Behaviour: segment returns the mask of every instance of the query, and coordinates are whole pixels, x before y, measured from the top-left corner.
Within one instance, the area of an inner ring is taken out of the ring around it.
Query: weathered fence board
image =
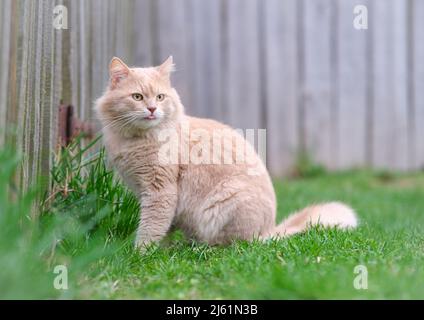
[[[26,152],[24,153],[23,180],[24,182],[33,183],[33,170],[35,162],[34,147],[36,140],[34,139],[35,127],[35,116],[34,103],[35,97],[38,93],[35,86],[36,74],[35,70],[36,66],[36,59],[37,39],[36,35],[37,31],[37,24],[40,20],[35,19],[37,12],[38,2],[31,2],[29,6],[24,6],[26,11],[24,17],[28,17],[25,22],[25,27],[23,39],[23,49],[28,52],[27,58],[22,61],[25,66],[21,67],[26,71],[21,74],[21,82],[25,84],[19,94],[24,97],[24,102],[22,105],[24,118],[23,127],[17,130],[23,130],[23,148]]]
[[[297,102],[298,94],[298,67],[297,32],[298,4],[296,0],[281,1],[277,0],[268,1],[264,12],[265,22],[264,35],[266,51],[264,61],[260,68],[265,68],[265,99],[267,105],[266,112],[267,146],[268,153],[267,157],[270,170],[277,175],[282,175],[289,170],[296,158],[299,142],[299,126],[298,119],[299,115]]]
[[[39,10],[43,12],[42,35],[41,61],[40,98],[40,118],[38,131],[40,132],[39,139],[37,144],[41,146],[38,160],[39,166],[36,171],[36,175],[40,172],[48,172],[51,164],[51,151],[54,146],[52,143],[54,138],[53,133],[55,124],[53,123],[52,108],[46,107],[47,106],[51,106],[55,101],[53,99],[53,92],[54,86],[52,82],[54,67],[54,54],[55,50],[54,31],[51,26],[51,21],[47,17],[54,7],[52,2],[47,1],[42,3],[42,6]]]
[[[253,129],[260,128],[262,123],[260,118],[264,115],[262,111],[265,106],[261,105],[260,92],[262,79],[260,77],[262,65],[260,65],[259,49],[258,18],[258,0],[234,0],[225,2],[229,14],[228,23],[228,29],[227,66],[228,70],[227,89],[226,94],[228,98],[226,107],[228,114],[227,122],[236,128],[247,129]]]
[[[5,134],[7,119],[8,96],[6,93],[8,90],[8,81],[9,69],[10,39],[9,37],[11,32],[10,28],[11,24],[10,16],[11,10],[11,0],[7,0],[5,1],[1,1],[0,6],[0,15],[1,19],[0,24],[0,33],[2,41],[1,45],[0,58],[1,69],[2,71],[0,74],[0,138],[0,144],[4,144],[6,132]]]
[[[207,1],[201,2],[194,0],[189,1],[187,10],[188,16],[187,23],[189,23],[188,29],[191,37],[190,39],[191,47],[187,48],[192,51],[193,59],[185,70],[191,70],[192,76],[190,85],[190,89],[192,96],[192,105],[193,115],[198,115],[223,120],[222,109],[220,98],[224,93],[221,86],[221,50],[220,46],[222,33],[222,29],[220,23],[220,5],[219,1]]]
[[[132,31],[135,38],[131,39],[134,46],[134,60],[141,66],[149,66],[154,64],[154,56],[156,55],[153,38],[155,35],[154,31],[155,31],[154,25],[156,25],[156,19],[155,4],[150,1],[136,1],[134,4],[133,31]]]
[[[338,167],[343,168],[358,167],[366,164],[367,121],[367,85],[369,85],[367,77],[368,58],[367,55],[367,30],[358,30],[353,27],[352,15],[354,6],[357,5],[357,1],[352,0],[338,2],[338,9],[337,18],[338,24],[335,32],[337,45],[337,60],[332,62],[338,64],[338,71],[334,80],[338,82],[337,104],[338,108],[338,118],[334,119],[338,122],[338,131],[334,133],[338,136]],[[363,1],[361,3],[365,5],[367,3]]]
[[[314,160],[334,169],[367,165],[389,169],[415,169],[424,167],[424,32],[424,3],[419,0],[361,1],[369,10],[369,29],[357,31],[353,26],[355,0],[318,0],[314,1],[298,0],[215,0],[200,1],[194,0],[95,0],[91,1],[49,0],[43,1],[1,0],[0,8],[0,145],[9,140],[23,151],[24,159],[21,176],[23,187],[28,185],[41,175],[47,177],[51,166],[51,152],[57,144],[57,114],[60,101],[73,104],[79,117],[93,121],[93,102],[104,90],[108,80],[108,64],[113,55],[119,56],[130,65],[145,66],[161,63],[168,55],[173,55],[177,70],[172,77],[188,112],[192,115],[215,118],[242,129],[267,128],[267,160],[271,172],[278,176],[286,174],[294,164],[299,151],[306,151]],[[68,10],[68,30],[56,30],[53,26],[53,7],[64,4]]]
[[[334,134],[338,124],[335,115],[332,95],[334,94],[333,85],[333,69],[336,65],[332,60],[332,51],[333,45],[331,36],[333,29],[331,24],[334,7],[331,0],[319,0],[311,2],[305,2],[304,7],[304,37],[298,41],[303,41],[304,72],[303,77],[304,112],[305,134],[305,139],[307,151],[318,161],[324,163],[333,168],[336,166],[337,146],[336,135]]]
[[[154,27],[158,29],[156,33],[157,38],[152,40],[158,42],[157,46],[158,50],[153,58],[154,65],[162,63],[171,54],[177,63],[176,70],[173,75],[174,83],[182,98],[186,102],[186,106],[189,112],[193,107],[193,97],[190,86],[193,75],[191,66],[192,60],[192,50],[188,50],[188,45],[192,39],[187,37],[192,31],[186,21],[187,17],[186,5],[188,1],[180,0],[158,0],[156,6],[156,23]]]
[[[373,81],[373,141],[373,165],[380,168],[392,167],[398,169],[405,169],[409,167],[408,162],[407,117],[408,108],[406,99],[407,85],[406,73],[407,69],[406,48],[405,44],[407,39],[405,18],[406,14],[406,2],[392,0],[383,2],[374,1],[371,19],[373,30],[374,48],[372,60],[374,74]]]
[[[412,73],[410,86],[412,90],[411,95],[413,107],[411,117],[410,116],[413,133],[413,139],[411,147],[414,152],[414,168],[424,169],[424,2],[419,0],[415,0],[411,9],[412,17],[411,32],[412,32],[410,44],[412,47],[412,64],[409,70]]]

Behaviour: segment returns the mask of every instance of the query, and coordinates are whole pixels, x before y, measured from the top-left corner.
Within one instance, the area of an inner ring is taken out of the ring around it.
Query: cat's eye
[[[165,97],[165,95],[163,94],[158,94],[156,98],[158,101],[163,101]]]
[[[139,101],[143,100],[143,95],[138,93],[134,93],[133,95],[132,93],[132,98],[137,101]]]

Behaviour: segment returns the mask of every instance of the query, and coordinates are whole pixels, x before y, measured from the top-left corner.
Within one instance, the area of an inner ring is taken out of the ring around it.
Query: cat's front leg
[[[143,251],[148,246],[151,244],[156,243],[163,239],[169,230],[176,212],[177,202],[177,185],[167,185],[167,186],[158,190],[143,193],[141,197],[141,216],[136,238],[136,247]]]

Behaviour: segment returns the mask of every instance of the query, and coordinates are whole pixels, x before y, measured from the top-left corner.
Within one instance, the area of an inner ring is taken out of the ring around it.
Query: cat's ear
[[[109,69],[110,79],[111,88],[115,88],[118,83],[122,80],[128,77],[130,70],[129,68],[123,61],[116,57],[113,57],[109,65]]]
[[[174,70],[175,66],[173,62],[173,57],[171,56],[169,56],[161,65],[157,67],[158,72],[162,75],[161,76],[165,77],[169,80],[170,79],[170,75]]]

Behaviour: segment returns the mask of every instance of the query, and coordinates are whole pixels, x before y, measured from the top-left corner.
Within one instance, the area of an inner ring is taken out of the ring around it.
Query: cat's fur
[[[330,227],[350,228],[357,225],[356,215],[352,209],[341,203],[336,202],[314,205],[294,214],[277,226],[275,222],[276,216],[276,201],[273,186],[266,168],[256,153],[250,155],[252,161],[242,163],[224,164],[162,163],[158,158],[159,149],[164,144],[157,139],[162,129],[173,129],[179,132],[185,124],[191,130],[202,129],[211,134],[218,129],[231,129],[225,125],[213,120],[196,118],[185,115],[184,108],[176,91],[171,85],[170,74],[173,69],[172,56],[158,67],[142,68],[130,68],[117,58],[113,58],[110,64],[110,84],[103,96],[96,101],[95,110],[103,126],[104,142],[110,159],[124,180],[129,185],[140,201],[141,205],[141,216],[136,241],[137,247],[160,241],[173,226],[181,229],[188,237],[211,244],[226,244],[235,239],[251,240],[255,238],[266,239],[272,237],[281,237],[304,231],[311,225],[320,224]],[[138,93],[143,94],[143,100],[137,102],[131,94]],[[241,135],[235,134],[232,139],[246,143]],[[189,149],[195,147],[195,141],[187,138]],[[157,94],[164,94],[165,98],[160,102]],[[235,158],[234,150],[226,150]],[[222,151],[235,146],[224,146]],[[246,144],[246,148],[251,149],[251,144]]]

